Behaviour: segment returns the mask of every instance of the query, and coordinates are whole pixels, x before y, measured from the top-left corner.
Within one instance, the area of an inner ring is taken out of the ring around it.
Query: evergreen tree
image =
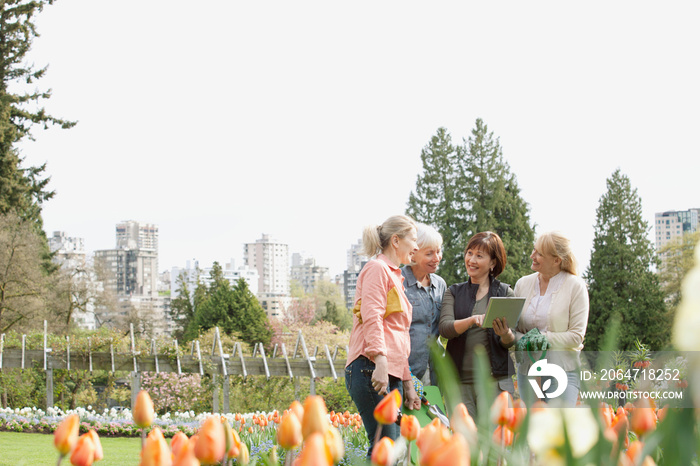
[[[590,307],[589,320],[584,344],[586,350],[595,351],[601,348],[605,332],[614,317],[621,321],[618,346],[622,351],[635,349],[635,339],[639,340],[653,350],[661,350],[669,343],[671,320],[666,308],[657,275],[652,270],[658,263],[652,245],[647,236],[649,227],[642,214],[642,204],[636,189],[632,188],[629,178],[617,169],[607,181],[607,191],[601,198],[596,214],[596,227],[590,262],[585,277],[589,284]]]
[[[272,336],[272,329],[269,324],[266,313],[255,296],[250,290],[246,281],[242,278],[240,278],[233,289],[233,300],[239,321],[232,329],[239,332],[246,342],[262,342],[264,346],[269,346]]]
[[[221,331],[228,335],[236,334],[245,341],[254,343],[261,342],[267,346],[271,342],[272,331],[268,324],[267,315],[257,299],[248,287],[247,282],[240,278],[233,288],[224,276],[223,271],[219,263],[215,262],[210,273],[210,285],[206,287],[202,285],[195,290],[193,302],[194,308],[193,318],[185,331],[185,339],[194,339],[201,333],[218,326]]]
[[[443,237],[443,261],[439,273],[449,284],[454,283],[460,269],[464,269],[463,258],[463,251],[464,245],[460,245],[456,240],[459,235],[457,224],[457,212],[461,211],[460,206],[456,199],[455,187],[455,178],[457,158],[457,149],[452,143],[451,137],[444,127],[440,127],[430,141],[421,151],[421,158],[423,173],[418,175],[415,190],[410,193],[406,214],[418,221],[432,226],[438,230]]]
[[[37,108],[41,101],[50,97],[50,91],[15,92],[9,88],[14,84],[32,84],[46,73],[46,67],[36,70],[25,63],[26,55],[30,49],[32,41],[38,35],[33,22],[34,16],[42,10],[45,5],[52,4],[54,0],[5,0],[0,5],[0,214],[14,211],[23,218],[36,223],[38,231],[42,231],[41,216],[41,204],[52,197],[54,193],[47,190],[48,178],[44,177],[45,166],[22,168],[22,160],[16,146],[18,142],[26,138],[31,139],[30,129],[37,124],[46,128],[50,125],[56,124],[64,128],[72,127],[75,123],[53,117],[47,114],[44,108]]]
[[[471,236],[482,231],[494,231],[503,239],[508,258],[508,264],[499,279],[512,285],[522,276],[530,273],[529,255],[534,242],[534,230],[530,225],[527,203],[522,199],[515,175],[510,172],[510,167],[504,160],[500,144],[481,119],[477,119],[472,134],[462,147],[453,147],[449,134],[441,127],[421,153],[424,173],[418,177],[415,194],[411,193],[406,213],[421,222],[433,225],[443,236],[443,261],[439,273],[449,284],[467,281],[467,276],[464,264],[464,249]]]
[[[459,172],[456,181],[456,190],[465,209],[459,228],[459,239],[463,249],[474,234],[485,231],[494,231],[501,237],[507,252],[507,266],[498,279],[513,286],[519,278],[531,272],[529,256],[534,243],[534,230],[530,224],[527,202],[522,199],[515,175],[510,170],[508,163],[504,160],[499,139],[494,137],[493,132],[488,132],[487,126],[481,119],[477,119],[471,136],[458,151],[458,164]],[[467,277],[462,259],[457,277],[463,282]]]

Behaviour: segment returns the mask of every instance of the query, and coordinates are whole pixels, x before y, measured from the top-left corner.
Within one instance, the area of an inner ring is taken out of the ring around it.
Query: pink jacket
[[[409,330],[412,318],[412,307],[404,292],[402,271],[381,253],[365,265],[358,278],[353,313],[353,326],[350,337],[349,350],[346,366],[362,355],[373,361],[375,356],[381,354],[387,357],[389,374],[403,380],[411,380],[408,360],[410,353],[410,341]]]

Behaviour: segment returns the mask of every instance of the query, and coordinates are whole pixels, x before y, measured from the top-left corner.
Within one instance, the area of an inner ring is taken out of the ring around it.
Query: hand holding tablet
[[[483,328],[493,328],[493,320],[499,318],[505,318],[509,326],[514,329],[516,326],[525,303],[525,297],[491,297],[482,325]]]

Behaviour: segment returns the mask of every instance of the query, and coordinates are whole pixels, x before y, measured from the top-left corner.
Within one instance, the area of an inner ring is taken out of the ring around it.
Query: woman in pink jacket
[[[363,268],[357,280],[353,321],[345,373],[346,386],[363,420],[369,442],[368,459],[374,445],[377,422],[374,418],[374,409],[387,393],[396,388],[401,392],[407,407],[414,409],[420,408],[420,401],[415,393],[409,368],[410,342],[409,330],[412,319],[412,307],[404,292],[403,281],[400,264],[410,264],[413,254],[418,251],[416,226],[412,219],[403,215],[390,217],[380,226],[366,227],[363,233],[363,253],[372,258]],[[390,425],[382,427],[382,435],[397,439],[400,433],[398,425]]]

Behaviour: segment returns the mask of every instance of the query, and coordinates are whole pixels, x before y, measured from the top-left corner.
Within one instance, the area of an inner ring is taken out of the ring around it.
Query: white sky
[[[570,236],[584,269],[589,261],[596,212],[607,179],[618,166],[638,190],[650,227],[656,212],[700,207],[698,192],[700,107],[700,5],[696,2],[364,2],[261,2],[152,0],[60,0],[40,14],[36,21],[39,34],[30,57],[37,66],[50,65],[38,88],[53,88],[53,97],[44,104],[52,115],[80,121],[72,130],[34,130],[38,141],[22,145],[27,166],[45,162],[56,196],[44,206],[45,229],[85,238],[87,250],[114,248],[116,222],[132,219],[159,225],[161,271],[197,258],[204,267],[233,258],[241,266],[243,246],[267,233],[290,245],[290,252],[307,252],[335,273],[343,272],[347,248],[359,239],[363,227],[403,211],[421,168],[420,151],[442,125],[458,144],[469,135],[479,116],[500,139],[504,155],[515,175],[539,232],[558,228]]]

